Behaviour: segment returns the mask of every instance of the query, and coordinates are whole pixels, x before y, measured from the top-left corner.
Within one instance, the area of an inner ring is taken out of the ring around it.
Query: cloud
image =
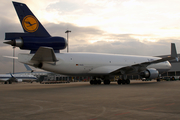
[[[67,27],[66,26],[73,32],[69,33],[70,49],[71,52],[93,52],[118,54],[141,55],[146,55],[146,56],[150,55],[155,56],[159,55],[170,54],[170,42],[175,42],[178,46],[179,40],[180,39],[171,38],[167,38],[161,39],[163,38],[157,38],[153,35],[149,34],[146,35],[142,34],[111,34],[101,30],[95,27],[81,27],[71,24],[62,23],[60,24],[53,24],[51,23],[46,25],[51,34],[56,35],[60,34],[58,35],[65,37],[66,39],[66,36],[65,31]],[[154,39],[156,39],[156,42],[152,41],[150,41]],[[66,50],[62,51],[66,53]],[[95,41],[96,42],[91,42],[91,41]],[[141,39],[139,38],[143,38],[143,40]]]
[[[150,42],[146,43],[139,42],[139,41],[135,39],[133,40],[134,39],[130,37],[128,38],[130,39],[126,38],[128,40],[123,42],[121,41],[111,41],[113,42],[102,41],[96,42],[92,44],[81,45],[71,46],[71,48],[70,49],[76,52],[97,52],[104,53],[121,54],[136,55],[153,56],[163,55],[170,54],[170,44],[171,42],[175,42],[177,45],[180,43],[179,40],[161,40],[158,42],[154,43]],[[176,47],[179,48],[178,46]]]

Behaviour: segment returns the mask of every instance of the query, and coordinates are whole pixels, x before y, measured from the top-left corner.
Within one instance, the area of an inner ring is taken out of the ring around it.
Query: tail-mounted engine
[[[6,33],[6,40],[12,40],[10,41],[9,41],[3,43],[9,44],[13,46],[19,47],[20,49],[27,50],[31,50],[31,54],[32,53],[36,52],[39,48],[41,46],[49,47],[53,48],[55,52],[59,52],[59,50],[65,49],[67,45],[67,42],[65,38],[61,37],[33,37],[25,36],[21,37],[21,36],[17,38],[17,37],[12,38],[14,37],[9,38],[8,35],[8,33]]]
[[[37,18],[28,7],[26,4],[17,2],[13,2],[13,4],[19,18],[21,24],[24,31],[24,33],[5,33],[5,40],[11,40],[3,43],[9,44],[13,46],[19,47],[20,49],[27,50],[31,50],[31,53],[35,53],[39,48],[40,47],[52,47],[55,53],[59,52],[59,50],[65,49],[67,45],[67,44],[66,40],[62,37],[52,37],[43,26]]]

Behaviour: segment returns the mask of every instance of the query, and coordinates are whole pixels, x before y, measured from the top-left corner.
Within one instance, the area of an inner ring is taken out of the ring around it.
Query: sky
[[[170,43],[176,43],[177,52],[180,52],[180,5],[180,0],[72,0],[19,0],[15,2],[20,2],[24,3],[28,6],[38,19],[52,36],[60,36],[66,38],[65,30],[71,30],[71,33],[69,33],[69,52],[86,52],[105,53],[118,54],[139,55],[152,56],[165,55],[170,54]],[[3,44],[6,32],[23,32],[21,25],[17,16],[11,0],[0,0],[0,47],[0,73],[7,73],[12,72],[12,59],[2,57],[5,56],[12,56],[12,46],[7,45]],[[25,67],[20,63],[16,59],[15,66],[15,72],[19,72],[26,71]],[[29,53],[29,51],[20,50],[18,47],[14,50],[17,57],[19,53]],[[65,52],[68,50],[62,50],[61,52]]]

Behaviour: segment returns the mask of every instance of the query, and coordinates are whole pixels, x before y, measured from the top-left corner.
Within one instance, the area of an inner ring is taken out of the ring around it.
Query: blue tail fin
[[[26,5],[26,4],[15,2],[13,2],[13,4],[17,13],[22,26],[25,33],[27,33],[27,32],[31,34],[31,36],[42,37],[50,37],[50,35],[38,20],[31,11]]]
[[[12,33],[5,33],[5,40],[11,40],[3,43],[18,47],[23,50],[30,50],[30,53],[34,53],[42,46],[47,47],[51,47],[57,54],[59,51],[60,50],[65,49],[67,44],[66,39],[65,39],[62,37],[54,37],[50,36],[50,35],[38,20],[30,10],[27,6],[27,5],[23,3],[13,2],[14,7],[16,11],[22,26],[24,33],[10,32]]]

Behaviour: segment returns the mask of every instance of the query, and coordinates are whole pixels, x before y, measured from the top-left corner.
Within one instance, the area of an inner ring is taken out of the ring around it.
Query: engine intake
[[[13,46],[19,47],[21,49],[26,50],[30,50],[35,52],[36,51],[40,48],[38,47],[44,46],[48,47],[52,47],[55,51],[65,49],[67,45],[67,43],[66,39],[65,39],[62,37],[46,37],[44,38],[40,37],[42,38],[34,37],[21,37],[21,38],[5,42],[3,43],[9,44]]]
[[[147,69],[147,70],[140,73],[140,76],[144,78],[153,79],[157,78],[159,75],[159,71],[157,71],[157,70],[153,68],[151,68]]]

